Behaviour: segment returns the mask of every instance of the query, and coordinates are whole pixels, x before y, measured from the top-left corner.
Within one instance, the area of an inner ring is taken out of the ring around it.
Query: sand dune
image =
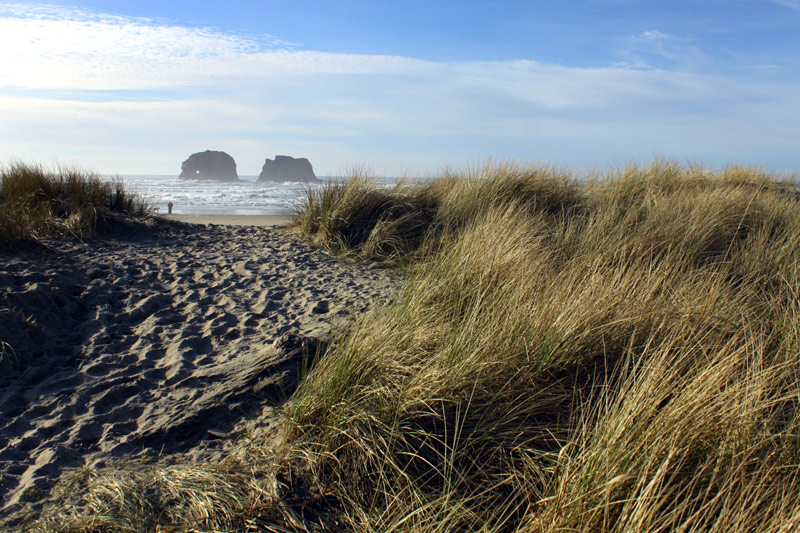
[[[209,446],[228,435],[245,413],[263,418],[255,424],[269,427],[270,406],[293,388],[304,342],[312,351],[316,342],[328,336],[333,323],[350,319],[373,302],[389,300],[398,282],[385,272],[339,262],[276,229],[257,226],[192,225],[161,221],[154,232],[97,238],[86,243],[50,242],[47,248],[0,252],[0,340],[8,343],[23,362],[17,369],[6,368],[0,377],[0,498],[6,511],[32,494],[25,491],[43,489],[66,467],[102,464],[110,459],[185,452]]]

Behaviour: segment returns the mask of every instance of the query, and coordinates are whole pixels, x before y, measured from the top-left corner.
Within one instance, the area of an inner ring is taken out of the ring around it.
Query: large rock
[[[315,175],[311,164],[307,158],[297,158],[281,155],[276,155],[275,160],[266,159],[261,172],[257,181],[266,181],[281,182],[294,181],[315,182],[319,181]]]
[[[235,160],[229,155],[222,151],[215,151],[208,150],[192,154],[189,158],[182,163],[180,179],[214,180],[221,181],[237,181],[238,177]]]

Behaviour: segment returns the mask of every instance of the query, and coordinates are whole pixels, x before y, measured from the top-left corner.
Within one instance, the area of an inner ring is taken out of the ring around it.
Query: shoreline
[[[195,224],[237,226],[256,226],[263,227],[286,226],[290,224],[291,220],[291,216],[286,215],[240,215],[198,214],[160,214],[159,216],[167,220],[173,220],[181,222]]]

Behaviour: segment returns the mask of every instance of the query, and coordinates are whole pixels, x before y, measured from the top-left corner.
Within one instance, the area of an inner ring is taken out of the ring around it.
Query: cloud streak
[[[425,62],[394,56],[341,54],[293,50],[291,43],[272,38],[230,34],[207,28],[193,28],[163,24],[149,19],[138,19],[92,14],[73,9],[68,10],[34,6],[27,10],[15,4],[11,9],[0,9],[0,49],[14,51],[3,59],[3,68],[0,72],[0,85],[40,89],[63,88],[93,90],[134,89],[154,89],[201,84],[215,84],[228,78],[265,77],[272,75],[331,74],[368,74],[425,69]]]

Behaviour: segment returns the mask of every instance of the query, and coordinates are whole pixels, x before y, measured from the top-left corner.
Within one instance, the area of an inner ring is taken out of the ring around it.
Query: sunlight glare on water
[[[280,183],[256,183],[256,176],[244,176],[237,182],[226,182],[182,180],[170,175],[123,175],[122,179],[126,189],[139,194],[153,207],[157,208],[161,213],[166,213],[168,201],[174,204],[173,213],[178,214],[275,215],[288,215],[302,198],[308,185],[294,182]],[[107,179],[119,179],[109,175]],[[318,183],[310,187],[320,187]]]
[[[152,207],[157,208],[159,213],[167,213],[167,203],[173,202],[173,214],[246,215],[268,215],[289,216],[305,197],[308,187],[318,188],[328,181],[345,181],[344,177],[319,177],[320,183],[310,184],[295,182],[276,183],[268,182],[257,182],[257,176],[240,176],[240,180],[236,182],[193,180],[183,180],[173,175],[131,175],[109,176],[103,178],[112,181],[121,178],[127,190],[140,194]],[[400,178],[394,177],[375,178],[383,187],[390,187],[397,183]]]

